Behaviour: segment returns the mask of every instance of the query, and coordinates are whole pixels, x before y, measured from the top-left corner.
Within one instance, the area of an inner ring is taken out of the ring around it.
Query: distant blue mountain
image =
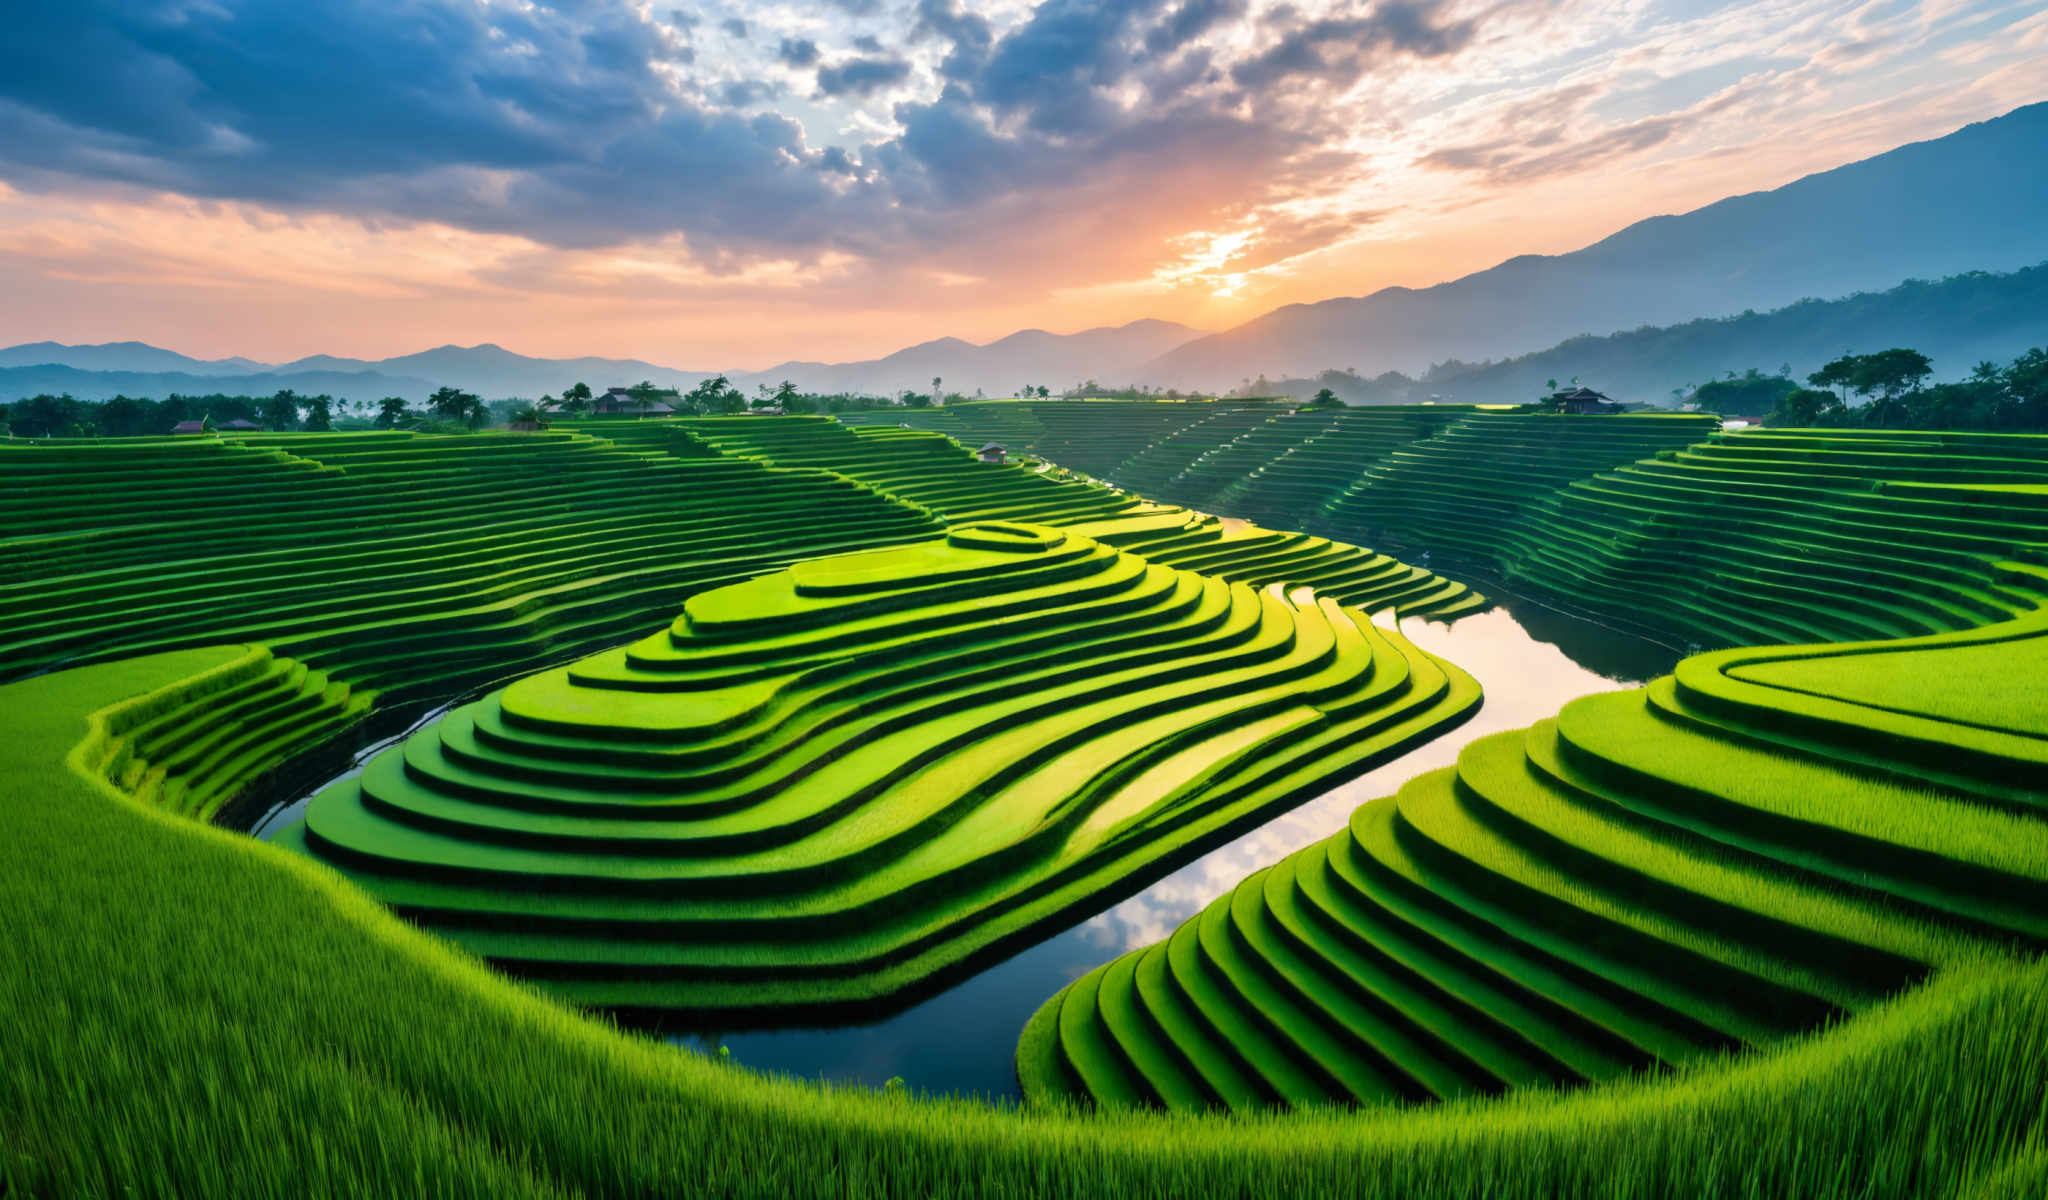
[[[80,400],[99,401],[118,395],[159,399],[171,394],[200,395],[217,393],[264,396],[286,388],[309,395],[326,394],[342,399],[370,400],[396,394],[416,401],[433,392],[434,385],[422,379],[390,376],[377,372],[310,371],[296,372],[259,371],[234,374],[198,374],[182,371],[159,372],[92,370],[53,364],[0,367],[0,403],[38,394],[68,394]]]
[[[196,375],[243,375],[267,370],[266,365],[244,358],[202,360],[139,342],[132,341],[91,345],[72,345],[46,341],[0,348],[0,368],[55,364],[91,371],[136,372],[149,373],[184,372]]]
[[[553,359],[521,355],[494,344],[450,346],[379,360],[317,355],[271,366],[244,359],[205,361],[134,342],[102,346],[72,346],[41,342],[0,350],[0,399],[49,390],[96,401],[117,394],[159,396],[172,392],[268,392],[283,387],[361,401],[395,394],[417,401],[439,386],[455,386],[494,399],[558,393],[579,380],[599,389],[648,381],[660,386],[688,388],[716,371],[680,369],[635,359],[588,357]],[[892,393],[908,387],[927,391],[934,376],[944,379],[947,390],[1008,395],[1028,383],[1059,387],[1096,377],[1105,383],[1126,379],[1138,366],[1200,331],[1169,322],[1147,320],[1064,335],[1029,329],[982,346],[951,337],[914,346],[877,360],[848,363],[787,362],[761,371],[722,371],[741,388],[789,379],[808,390]]]

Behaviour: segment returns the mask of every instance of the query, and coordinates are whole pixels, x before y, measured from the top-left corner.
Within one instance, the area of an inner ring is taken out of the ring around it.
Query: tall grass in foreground
[[[86,734],[85,713],[223,660],[230,650],[201,650],[97,666],[0,688],[10,734],[0,753],[0,1195],[248,1196],[393,1195],[1097,1195],[1106,1197],[1365,1194],[1405,1196],[2032,1196],[2048,1181],[2048,963],[1977,957],[1843,1025],[1744,1059],[1711,1062],[1668,1077],[1423,1110],[1237,1118],[1101,1117],[909,1098],[767,1078],[614,1031],[495,975],[392,917],[329,870],[238,837],[132,806],[63,761]]]

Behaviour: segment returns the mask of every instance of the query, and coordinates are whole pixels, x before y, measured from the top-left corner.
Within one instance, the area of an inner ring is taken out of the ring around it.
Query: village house
[[[1557,412],[1568,414],[1596,414],[1616,412],[1621,409],[1605,395],[1584,387],[1579,387],[1556,393],[1550,399]]]
[[[980,462],[1001,464],[1006,462],[1007,456],[1007,449],[1002,443],[989,442],[982,447],[975,453]]]
[[[675,414],[674,407],[659,400],[650,399],[644,403],[630,394],[630,390],[625,387],[611,387],[602,395],[595,398],[592,405],[592,412],[597,415],[667,416]]]

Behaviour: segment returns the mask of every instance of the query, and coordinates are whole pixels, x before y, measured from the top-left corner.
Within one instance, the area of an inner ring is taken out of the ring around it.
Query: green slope
[[[486,957],[588,1003],[701,1011],[837,1004],[881,998],[1159,867],[1197,843],[1351,776],[1462,719],[1479,701],[1475,683],[1336,601],[1179,570],[1046,525],[960,525],[943,540],[823,560],[692,597],[667,632],[522,681],[452,713],[313,800],[303,827],[283,839],[347,870],[375,895]]]

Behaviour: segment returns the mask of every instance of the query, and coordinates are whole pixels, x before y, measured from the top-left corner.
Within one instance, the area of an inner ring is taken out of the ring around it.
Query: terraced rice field
[[[452,713],[311,803],[304,826],[278,838],[344,868],[371,893],[488,958],[588,1004],[701,1012],[820,1006],[881,998],[1117,887],[1198,842],[1356,773],[1461,719],[1479,700],[1471,680],[1334,601],[1174,569],[1069,531],[984,521],[905,548],[828,558],[692,597],[666,632],[521,682]]]
[[[1727,651],[1693,657],[1648,689],[1584,698],[1526,731],[1483,738],[1464,749],[1455,768],[1418,777],[1393,797],[1359,807],[1346,830],[1253,875],[1166,941],[1107,963],[1048,1001],[1019,1043],[1019,1071],[1030,1094],[1184,1109],[1430,1100],[1597,1080],[1767,1042],[1864,1007],[1987,945],[2048,943],[2048,699],[2033,681],[2048,673],[2048,615],[1923,640]]]
[[[1994,622],[2036,610],[2044,592],[2036,572],[2011,570],[2011,560],[2042,564],[2048,518],[2036,492],[2048,482],[2048,440],[2030,436],[1787,430],[1728,434],[1574,482],[1529,506],[1499,537],[1494,555],[1510,580],[1671,640],[1708,646],[1912,636]]]
[[[1464,585],[1364,547],[1383,540],[1476,561],[1552,603],[1707,650],[1645,688],[1583,697],[1359,808],[1342,831],[1257,871],[1168,937],[1097,967],[1048,1000],[1022,1033],[1016,1066],[1029,1098],[1110,1110],[1318,1110],[1246,1121],[988,1111],[818,1092],[816,1175],[874,1180],[903,1148],[976,1143],[917,1179],[940,1189],[1036,1137],[1003,1187],[1128,1171],[1133,1195],[1256,1186],[1297,1161],[1316,1186],[1541,1194],[1595,1186],[1656,1193],[2026,1194],[2042,1168],[2038,959],[2048,919],[2048,437],[1812,431],[1723,432],[1683,416],[1554,418],[1488,410],[1248,411],[1247,405],[963,405],[861,429],[817,418],[618,422],[538,436],[313,435],[0,448],[0,686],[27,741],[7,748],[4,905],[18,939],[0,982],[11,1070],[0,1074],[0,1190],[40,1195],[87,1176],[133,1191],[146,1163],[191,1191],[220,1192],[233,1138],[322,1162],[303,1112],[351,1137],[357,1111],[404,1114],[447,1144],[348,1146],[341,1158],[387,1191],[472,1143],[541,1148],[537,1191],[677,1191],[660,1145],[736,1162],[807,1118],[795,1086],[662,1059],[446,952],[451,943],[591,1006],[796,1019],[877,1002],[949,977],[1465,717],[1479,697],[1469,679],[1371,620],[1374,611],[1457,616],[1484,603]],[[317,797],[282,855],[198,825],[377,715],[491,686]],[[78,1144],[86,1096],[152,1099],[176,1110],[125,1126],[147,1141],[42,1167],[10,1148]],[[906,422],[1035,452],[1091,478],[975,462],[960,442]],[[1339,1109],[1442,1101],[1446,1112],[1362,1123]],[[317,1049],[288,1079],[271,1066],[284,1029]],[[669,1094],[723,1133],[641,1116]],[[193,1112],[231,1136],[180,1151]],[[1198,1133],[1239,1158],[1189,1165]],[[402,928],[367,894],[446,940]]]
[[[75,447],[0,443],[0,672],[11,678],[35,670],[224,640],[257,639],[363,689],[430,695],[617,641],[621,624],[661,620],[690,590],[758,575],[804,557],[928,537],[942,528],[929,513],[842,477],[711,454],[688,458],[581,434],[438,436],[380,433],[119,442]],[[747,496],[747,523],[730,519],[735,495]]]

